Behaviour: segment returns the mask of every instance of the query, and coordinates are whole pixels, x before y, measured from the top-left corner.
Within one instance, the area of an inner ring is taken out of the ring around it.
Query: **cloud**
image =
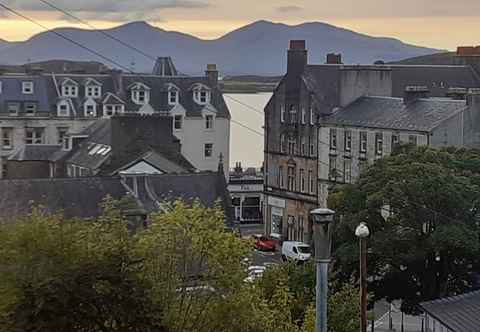
[[[283,13],[287,13],[294,12],[302,11],[303,9],[303,8],[299,6],[292,5],[290,6],[282,6],[276,7],[276,11]]]
[[[139,1],[123,0],[81,0],[77,1],[67,0],[45,0],[57,7],[83,19],[100,19],[106,21],[154,20],[159,21],[161,17],[159,13],[166,9],[178,9],[205,8],[211,6],[207,2],[199,0],[143,0]],[[42,1],[36,0],[11,0],[6,3],[12,8],[17,10],[51,12],[58,16],[58,11]],[[72,18],[62,14],[61,19],[72,20]]]

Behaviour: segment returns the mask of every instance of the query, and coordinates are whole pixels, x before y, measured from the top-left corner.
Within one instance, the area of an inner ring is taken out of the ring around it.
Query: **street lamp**
[[[315,332],[327,332],[327,303],[328,281],[328,264],[330,261],[331,253],[332,231],[335,212],[329,209],[323,208],[319,208],[310,212],[313,225],[316,269],[316,317]]]
[[[361,332],[367,332],[367,262],[366,258],[367,250],[367,244],[366,239],[370,234],[369,230],[366,223],[362,222],[358,226],[355,231],[355,235],[359,238],[360,242],[360,300],[361,322]]]

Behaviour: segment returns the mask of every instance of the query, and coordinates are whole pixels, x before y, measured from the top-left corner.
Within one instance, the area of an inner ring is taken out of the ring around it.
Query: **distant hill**
[[[398,61],[391,62],[388,64],[411,65],[454,65],[454,60],[455,52],[443,52],[441,53],[437,53],[433,54],[409,58]]]
[[[182,73],[193,74],[202,73],[206,63],[216,63],[223,74],[232,75],[252,74],[263,75],[273,75],[284,74],[286,67],[286,51],[289,39],[306,39],[311,63],[323,63],[327,52],[341,52],[345,63],[355,64],[359,63],[366,64],[372,63],[376,60],[392,61],[440,52],[438,50],[405,44],[397,39],[372,37],[323,23],[306,23],[293,26],[265,21],[258,21],[231,32],[215,40],[203,40],[187,34],[163,30],[152,26],[145,22],[133,22],[105,31],[153,56],[172,56],[177,67]],[[42,61],[56,59],[91,61],[101,61],[108,65],[112,65],[50,32],[42,32],[25,41],[6,46],[0,48],[0,64],[21,64],[29,61]],[[61,28],[55,30],[74,40],[87,46],[127,67],[137,71],[149,72],[153,67],[153,61],[127,48],[95,31],[70,28]]]

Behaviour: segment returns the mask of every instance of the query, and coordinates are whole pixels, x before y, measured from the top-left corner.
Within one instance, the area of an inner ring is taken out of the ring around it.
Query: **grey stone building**
[[[480,147],[480,95],[473,91],[467,94],[465,99],[458,100],[434,97],[428,99],[426,87],[408,86],[404,98],[384,97],[362,97],[331,115],[323,117],[319,123],[319,172],[318,176],[319,186],[319,206],[326,206],[328,190],[332,183],[351,183],[357,178],[363,169],[377,160],[389,155],[396,145],[408,143],[418,145],[427,145],[433,147],[459,146],[474,147]]]
[[[230,122],[230,115],[222,94],[218,87],[218,71],[214,65],[208,65],[205,76],[197,77],[180,76],[169,58],[159,58],[153,74],[128,74],[113,70],[108,72],[93,74],[68,73],[56,74],[48,74],[37,70],[19,74],[0,73],[0,150],[2,177],[7,175],[6,161],[9,156],[30,145],[45,150],[45,146],[62,145],[66,135],[81,139],[84,130],[98,120],[108,118],[116,114],[132,113],[145,115],[160,114],[169,116],[172,122],[171,133],[180,139],[182,155],[199,170],[216,171],[221,154],[225,163],[224,173],[228,175]]]
[[[480,61],[480,55],[466,57],[459,52],[455,65],[444,66],[372,65],[343,65],[341,55],[329,54],[326,64],[308,65],[305,41],[291,41],[287,59],[287,72],[275,90],[265,109],[265,154],[264,217],[266,234],[285,240],[297,240],[309,243],[312,232],[308,214],[312,209],[324,204],[329,180],[330,170],[330,135],[323,126],[324,119],[368,103],[363,107],[371,118],[365,120],[363,126],[382,119],[383,114],[395,114],[402,109],[404,93],[407,86],[421,86],[433,97],[447,97],[451,99],[422,102],[410,106],[415,114],[424,110],[432,113],[425,117],[424,127],[410,130],[399,129],[401,141],[416,140],[419,145],[428,136],[420,133],[436,130],[436,135],[447,132],[448,137],[447,144],[474,144],[477,138],[466,133],[474,128],[463,127],[462,134],[456,131],[461,123],[469,126],[479,120],[459,119],[469,113],[473,108],[466,109],[465,97],[467,89],[480,87],[480,76],[472,62]],[[382,141],[382,156],[388,153],[387,140],[392,140],[393,127]],[[367,135],[367,142],[375,142],[375,126]],[[360,144],[356,135],[351,137],[352,148]],[[351,167],[354,174],[361,165],[357,159]],[[354,127],[356,131],[364,119],[360,117]],[[444,142],[445,138],[435,136],[434,141]],[[448,118],[457,116],[456,120],[442,122]],[[356,175],[349,174],[347,166],[347,179]],[[451,101],[452,97],[464,101]],[[335,144],[344,144],[343,139]],[[469,100],[476,103],[476,97]],[[340,166],[335,165],[334,169],[338,170]]]

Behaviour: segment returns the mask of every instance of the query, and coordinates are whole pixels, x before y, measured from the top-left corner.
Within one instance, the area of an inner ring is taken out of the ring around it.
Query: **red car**
[[[276,249],[276,241],[269,238],[263,235],[253,235],[253,237],[255,241],[255,247],[257,250],[264,251],[275,251]]]

